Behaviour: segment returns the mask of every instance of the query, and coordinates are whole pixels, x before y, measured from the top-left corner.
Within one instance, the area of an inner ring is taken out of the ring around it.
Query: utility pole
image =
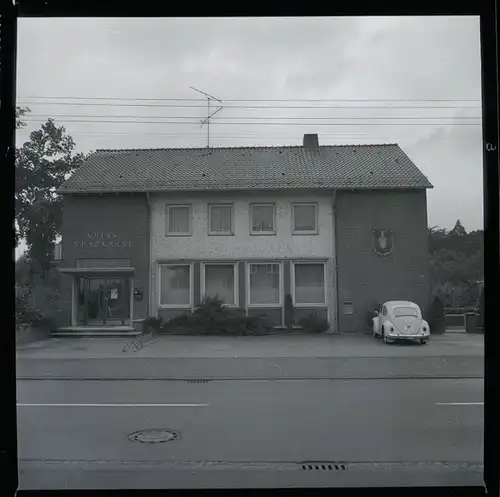
[[[217,113],[223,109],[223,106],[221,106],[211,114],[211,102],[216,101],[222,104],[222,100],[198,89],[190,86],[191,89],[197,92],[202,94],[206,97],[207,101],[207,117],[201,121],[201,128],[205,124],[207,124],[207,148],[211,147],[210,146],[210,119]]]

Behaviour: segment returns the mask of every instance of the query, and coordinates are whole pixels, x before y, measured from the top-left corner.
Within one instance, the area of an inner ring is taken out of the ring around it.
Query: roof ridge
[[[251,145],[247,146],[241,146],[209,147],[211,148],[203,147],[174,147],[152,148],[132,148],[110,149],[96,149],[95,152],[124,152],[131,151],[129,152],[138,151],[171,151],[175,150],[198,151],[227,150],[250,149],[278,149],[293,148],[304,149],[303,145]],[[359,147],[376,147],[399,146],[398,143],[375,143],[371,144],[349,144],[327,145],[319,145],[319,148],[336,148]]]

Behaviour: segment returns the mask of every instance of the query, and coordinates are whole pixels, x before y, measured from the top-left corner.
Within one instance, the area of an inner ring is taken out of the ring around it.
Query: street
[[[26,472],[21,474],[21,482],[31,483],[30,469],[66,468],[60,483],[67,484],[75,467],[97,464],[101,471],[108,467],[127,469],[164,463],[228,462],[232,468],[239,463],[265,464],[300,463],[309,461],[363,463],[481,463],[483,415],[482,379],[428,380],[389,380],[262,380],[216,381],[201,384],[172,381],[73,382],[69,381],[20,381],[18,389],[19,456]],[[180,433],[180,441],[156,444],[145,444],[129,441],[127,437],[134,431],[153,428],[170,429]]]
[[[152,488],[276,486],[466,485],[481,484],[483,415],[482,338],[466,336],[441,337],[427,346],[387,346],[369,337],[265,337],[241,340],[219,339],[196,342],[169,337],[134,354],[122,354],[123,341],[65,340],[18,348],[18,438],[21,488]],[[160,443],[142,443],[128,438],[138,430],[170,430],[177,439]]]

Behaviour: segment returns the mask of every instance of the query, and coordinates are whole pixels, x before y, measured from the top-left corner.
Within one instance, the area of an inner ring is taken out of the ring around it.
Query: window
[[[293,232],[296,234],[312,234],[317,233],[317,204],[313,203],[303,203],[299,204],[293,204]]]
[[[323,305],[326,303],[325,288],[325,263],[294,263],[294,301],[296,304],[317,305]]]
[[[166,232],[167,236],[185,236],[191,234],[191,205],[167,205],[166,226]]]
[[[189,307],[191,304],[191,265],[160,265],[160,306],[181,307]]]
[[[250,270],[249,285],[249,305],[280,305],[280,263],[258,264],[253,263],[249,265]]]
[[[236,287],[236,283],[235,279],[236,273],[234,264],[206,264],[204,267],[204,296],[214,297],[217,296],[227,305],[236,305],[236,296],[235,291]]]
[[[225,235],[232,234],[232,205],[209,205],[209,234],[218,235]]]
[[[398,307],[394,309],[394,317],[418,317],[418,313],[416,309],[409,307]]]
[[[274,204],[253,204],[250,206],[251,218],[251,234],[271,234],[275,233],[275,211]]]

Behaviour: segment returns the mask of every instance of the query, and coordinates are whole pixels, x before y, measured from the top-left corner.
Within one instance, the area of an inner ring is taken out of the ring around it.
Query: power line
[[[481,102],[481,99],[225,99],[224,102]],[[187,101],[204,102],[204,99],[182,98],[153,98],[131,97],[95,97],[73,96],[23,96],[22,99],[59,99],[82,100],[110,100],[133,101]]]
[[[355,106],[337,105],[321,106],[299,106],[283,105],[279,106],[267,105],[262,106],[258,105],[226,105],[225,109],[476,109],[472,106],[449,105],[445,106]],[[205,105],[168,104],[139,104],[123,103],[119,104],[107,103],[85,102],[27,102],[20,100],[16,104],[25,106],[34,105],[54,105],[77,106],[110,107],[143,107],[166,108],[201,108],[206,109]]]
[[[256,117],[250,116],[230,116],[230,119],[246,120],[247,119],[272,120],[278,119],[299,120],[370,120],[374,119],[409,120],[420,120],[427,119],[431,120],[456,119],[481,119],[481,116],[407,116],[409,117],[399,116],[357,117],[358,116],[343,117],[321,117],[289,116],[285,117],[277,116],[260,116]],[[56,114],[50,113],[46,118],[53,117],[86,118],[95,119],[100,118],[153,119],[191,119],[199,122],[200,118],[196,116],[142,116],[122,115],[118,116],[114,115],[92,115],[70,114]],[[45,114],[29,114],[29,116],[45,118]],[[218,117],[210,117],[215,120],[224,119],[228,119],[228,117]]]
[[[364,122],[342,123],[305,123],[281,122],[218,122],[219,125],[253,125],[260,126],[264,125],[283,126],[334,126],[388,126],[392,125],[399,126],[434,126],[438,125],[461,126],[478,126],[482,123],[461,123],[457,122],[445,123],[436,122],[424,123],[368,123]],[[99,124],[162,124],[193,125],[193,122],[183,121],[133,121],[111,120],[83,120],[61,119],[60,121],[68,123]],[[25,122],[45,122],[45,119],[25,119]]]

